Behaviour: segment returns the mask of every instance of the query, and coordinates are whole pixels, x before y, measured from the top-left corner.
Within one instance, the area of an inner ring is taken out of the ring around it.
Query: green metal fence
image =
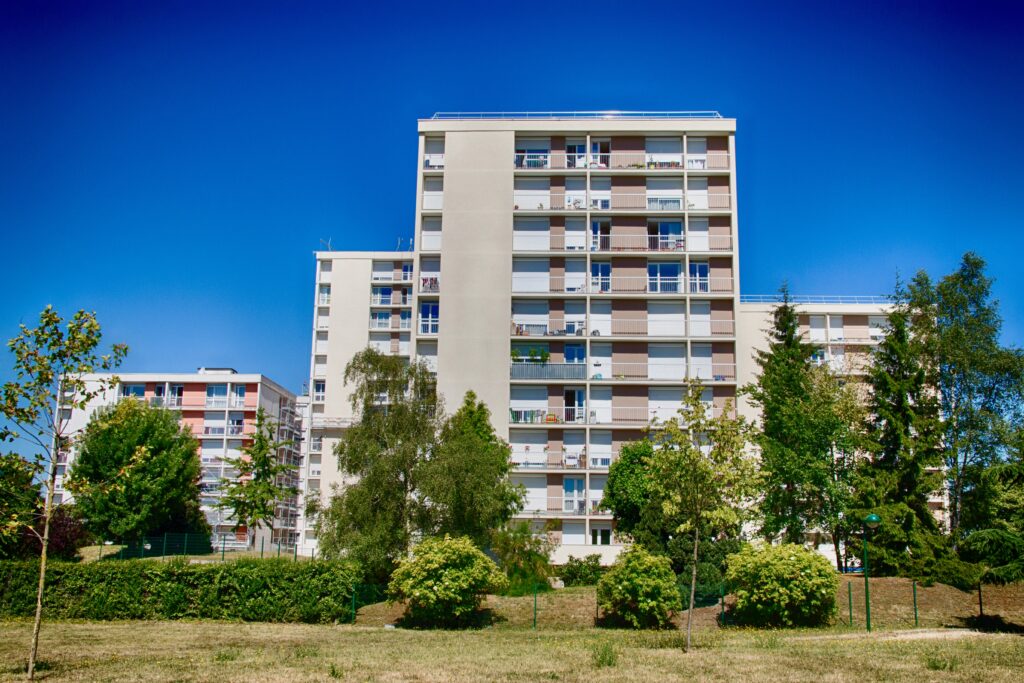
[[[108,556],[118,559],[132,559],[181,555],[211,555],[214,551],[209,534],[167,533],[162,535],[146,537],[140,541],[128,542]],[[99,553],[103,554],[103,544]]]

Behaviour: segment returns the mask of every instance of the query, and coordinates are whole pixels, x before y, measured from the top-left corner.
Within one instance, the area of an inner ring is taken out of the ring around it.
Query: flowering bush
[[[507,586],[507,579],[494,562],[481,552],[468,537],[429,538],[416,546],[413,557],[402,562],[392,575],[388,589],[389,602],[405,602],[408,621],[414,624],[428,626],[458,626],[467,624],[478,610],[484,594],[504,591]]]
[[[789,627],[800,626],[817,626],[829,623],[836,612],[836,598],[839,582],[838,576],[828,560],[818,553],[793,544],[745,548],[728,558],[727,581],[734,587],[736,598],[734,613],[737,622],[757,626]]]
[[[662,628],[669,625],[672,615],[681,608],[681,600],[676,581],[668,558],[651,554],[638,545],[633,547],[619,555],[613,566],[600,578],[597,588],[597,598],[600,607],[608,617],[636,628]]]

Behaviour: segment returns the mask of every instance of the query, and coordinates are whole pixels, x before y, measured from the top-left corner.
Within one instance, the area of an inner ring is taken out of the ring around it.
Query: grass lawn
[[[976,596],[941,586],[919,590],[923,625],[934,628],[911,630],[906,622],[909,583],[896,578],[872,581],[874,634],[842,625],[813,631],[757,631],[716,627],[717,607],[698,609],[695,651],[683,653],[680,632],[639,632],[593,628],[594,588],[566,589],[538,596],[538,631],[532,630],[533,598],[489,598],[488,607],[495,614],[495,626],[475,631],[415,631],[385,628],[401,611],[383,604],[363,607],[357,625],[326,626],[201,622],[44,622],[40,649],[46,681],[418,681],[422,682],[535,681],[765,681],[884,681],[888,683],[932,681],[1019,681],[1024,670],[1024,637],[1018,634],[979,633],[933,627],[965,625],[977,611]],[[0,621],[0,681],[20,680],[30,633],[30,620]],[[1024,631],[1024,587],[993,588],[985,595],[986,613],[1000,613],[1004,627]],[[855,604],[855,624],[862,614]]]

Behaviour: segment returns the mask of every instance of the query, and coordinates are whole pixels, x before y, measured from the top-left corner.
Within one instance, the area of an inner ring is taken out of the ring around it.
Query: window
[[[653,222],[648,224],[648,249],[656,251],[677,251],[682,250],[683,246],[682,225],[681,221],[663,221],[659,222]]]
[[[889,324],[886,316],[869,316],[868,324],[869,330],[869,335],[872,340],[882,340],[886,335]]]
[[[207,407],[227,407],[227,385],[223,384],[208,384],[206,390],[206,403]]]
[[[242,413],[229,413],[227,429],[227,435],[236,436],[243,434],[244,430],[244,417]]]
[[[169,388],[169,393],[167,403],[170,406],[181,406],[183,401],[184,385],[180,384],[171,384]]]
[[[123,398],[143,398],[145,394],[145,384],[122,384],[120,395]]]
[[[320,453],[322,450],[323,435],[313,435],[310,440],[310,452],[315,453]]]
[[[325,386],[326,384],[324,380],[314,380],[313,397],[313,401],[321,402],[325,400]]]
[[[318,301],[319,305],[326,305],[330,304],[331,296],[331,284],[319,284]]]
[[[689,268],[690,288],[690,293],[707,293],[710,289],[710,275],[708,262],[691,261]]]
[[[402,280],[407,282],[412,280],[413,269],[413,265],[410,263],[402,263]]]
[[[370,327],[373,329],[389,329],[391,322],[391,313],[388,311],[374,311],[371,315],[371,322]]]
[[[566,344],[564,348],[565,362],[571,364],[581,364],[586,362],[585,348],[583,344]]]
[[[610,248],[610,240],[611,228],[610,221],[606,220],[594,220],[591,225],[591,251],[608,251]]]
[[[372,290],[372,294],[371,303],[377,305],[388,305],[392,303],[392,287],[374,287]]]
[[[439,304],[435,302],[427,302],[420,305],[420,323],[419,334],[437,334],[439,326]]]
[[[582,514],[585,510],[585,498],[584,479],[581,477],[565,477],[563,481],[563,511],[565,512]]]
[[[611,264],[606,262],[591,262],[591,291],[596,292],[605,293],[610,292]]]
[[[648,291],[654,293],[676,293],[680,291],[679,283],[681,267],[679,263],[648,263]]]
[[[592,527],[591,532],[591,545],[611,545],[611,528],[596,528]]]
[[[411,311],[407,310],[400,311],[400,329],[405,330],[411,329]]]
[[[244,406],[245,401],[246,389],[245,385],[232,385],[232,406],[239,407]]]

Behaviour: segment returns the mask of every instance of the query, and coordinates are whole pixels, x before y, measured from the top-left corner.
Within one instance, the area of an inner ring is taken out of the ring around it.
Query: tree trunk
[[[45,581],[50,524],[53,502],[53,493],[55,488],[56,472],[56,454],[50,460],[50,468],[44,512],[44,526],[41,544],[40,564],[36,606],[27,671],[29,681],[35,680],[34,676],[37,657],[39,637],[41,626],[43,596],[45,585]]]
[[[697,573],[698,550],[699,542],[699,526],[695,525],[694,534],[694,541],[693,562],[691,574],[691,580],[690,593],[687,618],[686,643],[686,651],[688,652],[691,646],[692,615],[694,604]]]

